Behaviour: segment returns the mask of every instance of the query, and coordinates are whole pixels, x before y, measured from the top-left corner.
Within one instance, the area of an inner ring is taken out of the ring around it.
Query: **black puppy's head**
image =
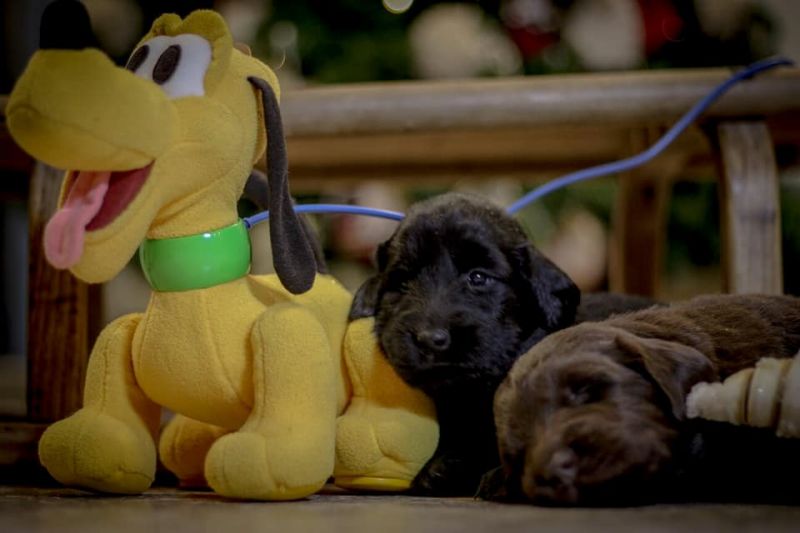
[[[403,379],[433,396],[448,387],[486,384],[487,389],[496,386],[522,351],[545,335],[572,323],[580,296],[578,289],[568,277],[529,243],[520,225],[501,209],[480,198],[459,194],[446,194],[415,205],[390,239],[380,246],[377,254],[378,274],[366,282],[356,294],[350,317],[376,316],[376,334],[390,362]]]

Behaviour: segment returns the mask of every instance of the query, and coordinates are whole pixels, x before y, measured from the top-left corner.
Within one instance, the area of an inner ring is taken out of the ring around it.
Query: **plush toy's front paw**
[[[348,413],[337,420],[337,461],[335,483],[342,488],[393,492],[407,490],[411,485],[411,481],[430,455],[430,450],[435,447],[437,435],[435,421],[406,412],[367,404],[363,399],[357,398],[353,402],[365,404],[352,406]]]
[[[419,390],[413,389],[401,380],[383,355],[373,333],[374,318],[365,318],[351,322],[346,333],[344,354],[353,388],[353,396],[347,410],[337,421],[335,483],[344,488],[395,492],[408,489],[414,476],[432,455],[438,442],[439,432],[433,403]]]
[[[336,485],[352,490],[403,491],[408,489],[419,465],[415,468],[406,464],[398,457],[392,458],[387,448],[391,446],[391,424],[373,425],[367,418],[354,415],[348,415],[339,418],[337,422],[337,463],[335,481]]]
[[[206,457],[205,476],[212,489],[220,495],[235,498],[266,500],[285,500],[300,499],[316,492],[325,484],[332,471],[332,461],[311,452],[305,453],[301,446],[288,446],[278,438],[268,441],[263,434],[247,431],[240,431],[222,437],[213,444]],[[316,443],[308,443],[312,448]]]
[[[81,409],[70,417],[54,424],[45,431],[39,443],[39,454],[41,462],[55,479],[62,483],[110,493],[139,493],[148,489],[154,479],[156,460],[155,446],[149,433],[143,428],[132,427],[113,417],[97,410]]]

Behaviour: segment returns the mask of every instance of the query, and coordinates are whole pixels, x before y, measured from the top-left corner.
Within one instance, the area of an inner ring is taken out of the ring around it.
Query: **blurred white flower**
[[[624,70],[634,68],[641,64],[645,56],[645,34],[640,10],[636,0],[579,0],[566,15],[562,36],[571,46],[580,58],[583,65],[590,70]]]
[[[499,25],[485,18],[480,8],[474,5],[452,3],[435,5],[420,14],[411,25],[409,33],[413,59],[417,74],[423,78],[467,78],[485,74],[510,75],[520,73],[522,64],[520,53]]]
[[[271,2],[267,2],[263,0],[238,0],[234,1],[219,2],[215,7],[217,11],[221,14],[226,21],[234,41],[234,42],[253,43],[260,25],[266,15]]]
[[[732,37],[741,29],[747,18],[748,13],[753,3],[749,0],[694,0],[696,14],[703,30],[707,34],[724,40]]]

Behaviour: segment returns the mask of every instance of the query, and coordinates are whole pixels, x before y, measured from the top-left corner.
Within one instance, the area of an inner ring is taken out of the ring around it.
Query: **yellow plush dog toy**
[[[431,402],[397,378],[376,346],[369,320],[346,325],[351,296],[331,277],[317,273],[312,250],[293,211],[287,183],[285,147],[277,104],[278,81],[266,66],[235,47],[222,17],[211,11],[197,11],[183,20],[175,15],[160,16],[132,54],[126,68],[119,68],[95,49],[65,49],[57,43],[36,53],[13,91],[7,109],[8,125],[16,141],[33,156],[51,165],[67,169],[57,210],[45,232],[45,253],[52,264],[88,282],[103,282],[117,275],[141,245],[140,258],[153,291],[146,313],[119,317],[102,331],[90,356],[82,409],[46,430],[39,445],[41,462],[59,482],[114,493],[135,493],[147,490],[154,478],[161,405],[177,413],[161,434],[158,449],[163,463],[187,485],[206,482],[218,493],[229,497],[270,500],[298,499],[319,490],[332,475],[340,486],[382,490],[403,490],[434,451],[439,432]],[[236,203],[251,169],[266,147],[270,190],[270,228],[277,276],[249,276],[250,247],[246,228],[237,216]]]

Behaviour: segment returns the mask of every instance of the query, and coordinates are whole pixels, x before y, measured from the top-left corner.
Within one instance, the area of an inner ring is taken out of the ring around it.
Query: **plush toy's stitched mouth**
[[[101,229],[109,224],[131,203],[138,193],[149,175],[153,164],[149,165],[135,170],[112,172],[108,181],[108,190],[104,197],[98,213],[94,216],[86,227],[87,232]]]
[[[134,199],[141,189],[150,173],[153,163],[142,168],[126,171],[72,171],[68,176],[67,193],[63,204],[50,220],[45,230],[44,240],[46,257],[55,268],[69,268],[78,262],[82,254],[86,231],[97,231],[112,223]]]

